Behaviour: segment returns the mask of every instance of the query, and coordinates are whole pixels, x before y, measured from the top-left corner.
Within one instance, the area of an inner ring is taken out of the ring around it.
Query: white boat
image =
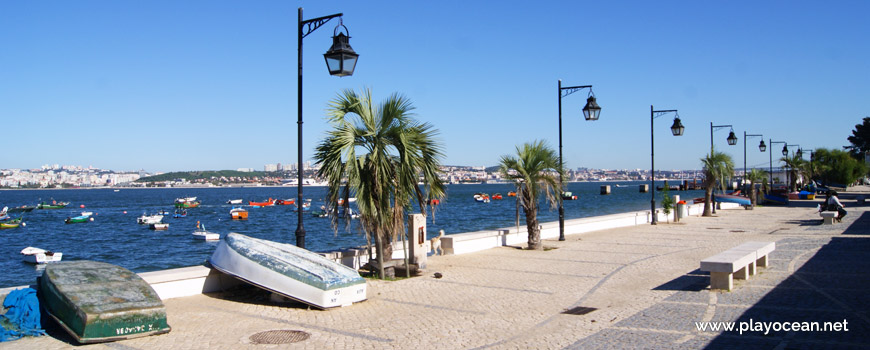
[[[227,201],[227,204],[232,204],[236,205],[244,203],[242,199],[232,199]]]
[[[230,233],[222,240],[209,260],[210,264],[213,268],[259,287],[292,299],[323,309],[340,306],[348,306],[355,302],[366,300],[366,283],[356,270],[328,259],[318,254],[292,245],[253,238],[237,233]]]
[[[137,223],[141,224],[145,224],[149,225],[154,224],[161,223],[163,216],[158,214],[152,215],[147,215],[143,214],[143,215],[137,218]]]
[[[169,224],[167,223],[153,223],[155,224],[150,224],[150,229],[155,230],[166,230],[169,228]]]
[[[62,257],[62,252],[53,252],[45,250],[40,248],[32,247],[27,247],[22,250],[21,253],[25,262],[36,264],[42,264],[44,263],[61,261]]]
[[[200,225],[198,221],[197,228],[192,234],[195,239],[210,241],[220,240],[220,234],[218,233],[210,232],[206,230],[204,225]]]

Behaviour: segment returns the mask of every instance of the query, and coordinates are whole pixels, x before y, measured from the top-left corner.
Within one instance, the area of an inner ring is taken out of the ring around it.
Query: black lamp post
[[[759,134],[748,134],[744,130],[744,163],[743,182],[744,186],[746,182],[747,170],[747,150],[746,145],[748,137],[761,137],[762,139],[758,147],[759,147],[760,152],[765,152],[767,147],[764,143],[763,139],[763,135]],[[752,184],[753,186],[756,184]]]
[[[788,152],[788,147],[798,147],[799,151],[800,149],[800,145],[796,144],[792,145],[793,144],[786,144],[783,149],[783,153],[784,157],[788,157],[789,153]],[[790,182],[791,176],[790,172],[791,171],[787,172],[787,184],[789,187],[789,191],[791,191]],[[790,170],[791,168],[786,167]]]
[[[788,143],[786,142],[776,141],[772,141],[772,139],[769,139],[769,146],[770,144],[769,152],[769,156],[770,160],[769,164],[770,182],[770,188],[772,191],[773,187],[773,181],[772,162],[772,149],[774,144],[778,144],[780,143],[785,145]],[[787,147],[784,147],[783,152],[784,150],[784,155],[787,155]]]
[[[655,193],[655,185],[654,148],[654,119],[671,112],[675,113],[674,121],[670,129],[674,136],[681,136],[684,131],[684,127],[677,113],[677,109],[669,110],[654,110],[653,105],[651,105],[651,112],[650,116],[651,124],[651,172],[650,176],[651,198],[651,225],[657,225],[657,221]]]
[[[726,127],[731,128],[729,135],[726,140],[728,144],[732,146],[737,144],[738,139],[733,130],[733,125],[714,125],[711,121],[711,133],[710,131],[711,139],[711,155],[712,157],[714,147],[713,140],[713,134],[714,130],[721,128],[725,128]]]
[[[737,144],[738,139],[733,131],[733,125],[714,125],[711,121],[710,125],[710,129],[711,151],[710,156],[712,157],[714,150],[713,136],[714,130],[727,127],[732,129],[731,130],[726,140],[728,144],[732,146]],[[716,209],[715,196],[711,197],[712,209],[712,213],[716,214]]]
[[[561,80],[558,80],[558,117],[559,139],[559,183],[560,187],[559,200],[559,241],[565,241],[564,228],[564,212],[562,192],[564,189],[563,176],[562,139],[562,107],[561,102],[562,98],[580,90],[587,88],[590,90],[589,95],[587,99],[587,103],[582,110],[586,121],[594,121],[599,119],[601,108],[597,103],[592,90],[592,85],[588,85],[565,87],[561,87]]]
[[[340,76],[352,76],[358,56],[349,45],[349,36],[338,31],[340,26],[347,30],[341,21],[342,13],[325,16],[307,20],[303,20],[303,10],[300,6],[298,10],[298,74],[297,78],[298,151],[298,162],[297,205],[299,206],[297,228],[295,232],[296,236],[296,245],[301,248],[305,248],[305,232],[303,224],[303,211],[301,207],[303,203],[303,181],[304,171],[302,145],[303,132],[302,95],[303,39],[305,37],[333,18],[339,17],[340,21],[334,32],[333,45],[324,55],[328,69],[331,75]]]

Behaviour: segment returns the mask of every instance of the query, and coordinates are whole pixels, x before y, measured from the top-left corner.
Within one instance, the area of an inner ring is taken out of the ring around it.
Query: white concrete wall
[[[152,286],[163,301],[167,299],[221,291],[242,283],[238,280],[206,266],[193,266],[181,268],[141,273],[138,275]],[[501,246],[522,245],[527,244],[527,233],[523,224],[518,232],[515,227],[446,235],[442,239],[442,246],[447,254],[465,254]],[[565,220],[565,235],[571,235],[622,227],[649,224],[650,216],[648,211],[632,212],[569,220]],[[367,262],[369,257],[365,248],[357,248],[321,253],[325,257],[357,269]],[[557,239],[559,229],[558,222],[542,223],[542,239]],[[703,204],[688,204],[689,216],[700,216],[703,211]],[[404,250],[400,241],[394,247],[393,259],[402,259]],[[0,289],[0,297],[5,297],[11,290],[35,286],[19,286]],[[736,203],[720,203],[722,209],[741,208]],[[666,222],[664,214],[659,212],[658,221]],[[673,211],[669,220],[673,221]]]

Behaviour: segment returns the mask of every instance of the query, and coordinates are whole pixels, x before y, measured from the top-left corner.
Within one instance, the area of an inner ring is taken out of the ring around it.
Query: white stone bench
[[[757,267],[768,267],[768,254],[775,249],[775,242],[758,242],[750,241],[705,259],[700,262],[700,270],[710,272],[711,285],[711,289],[720,289],[729,290],[733,289],[733,279],[748,279],[750,275],[756,274]]]
[[[838,212],[834,211],[823,211],[818,214],[823,218],[823,224],[828,225],[832,225],[834,221],[834,219],[838,214]]]

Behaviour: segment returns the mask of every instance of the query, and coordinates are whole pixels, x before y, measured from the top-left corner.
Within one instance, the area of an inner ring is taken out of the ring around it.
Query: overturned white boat
[[[319,308],[328,308],[340,306],[347,306],[366,299],[366,282],[354,269],[332,261],[316,253],[291,245],[253,238],[237,233],[229,233],[218,246],[208,262],[216,269],[259,287]]]
[[[32,247],[25,247],[21,252],[24,261],[29,263],[36,264],[40,264],[52,262],[57,262],[62,260],[62,253],[49,251],[40,248]]]

